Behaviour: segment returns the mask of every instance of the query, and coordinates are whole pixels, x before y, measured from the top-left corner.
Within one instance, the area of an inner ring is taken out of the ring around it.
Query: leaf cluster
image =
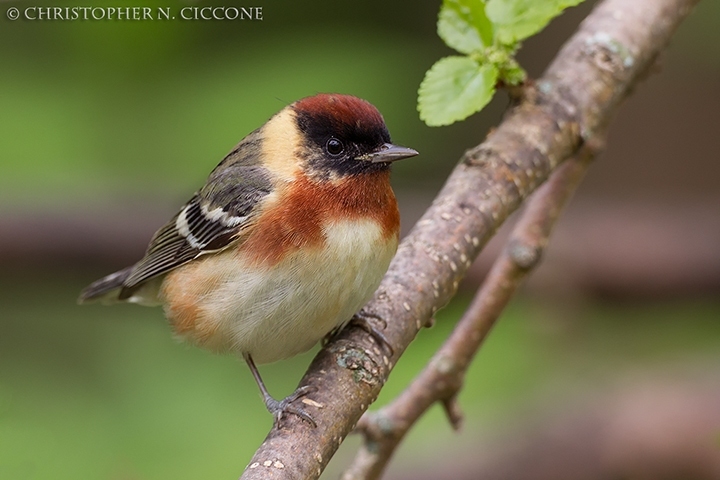
[[[437,30],[439,35],[447,45],[462,54],[443,58],[436,62],[427,72],[418,92],[418,109],[422,120],[430,126],[448,125],[463,119],[480,110],[489,103],[493,96],[498,83],[515,86],[525,82],[526,74],[514,58],[521,41],[539,32],[566,8],[579,4],[584,0],[443,0],[438,19]]]

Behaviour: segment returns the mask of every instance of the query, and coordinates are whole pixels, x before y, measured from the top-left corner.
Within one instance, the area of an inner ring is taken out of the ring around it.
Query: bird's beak
[[[376,150],[376,151],[356,157],[359,160],[368,161],[372,163],[388,163],[418,155],[417,151],[413,149],[395,145],[390,143],[386,143]]]

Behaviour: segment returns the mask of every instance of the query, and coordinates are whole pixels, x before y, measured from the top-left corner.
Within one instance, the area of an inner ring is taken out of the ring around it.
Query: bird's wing
[[[153,277],[160,275],[180,266],[204,254],[216,252],[224,249],[243,236],[249,229],[257,217],[265,198],[272,191],[272,183],[268,172],[264,167],[257,165],[243,165],[237,163],[228,165],[221,165],[213,171],[206,185],[165,225],[154,235],[144,257],[134,265],[124,282],[118,299],[129,298],[137,286]]]

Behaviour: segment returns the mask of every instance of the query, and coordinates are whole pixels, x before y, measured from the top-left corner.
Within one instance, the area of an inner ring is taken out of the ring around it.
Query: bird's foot
[[[293,414],[299,417],[303,420],[307,422],[315,428],[317,424],[310,414],[301,407],[293,405],[293,402],[315,391],[315,387],[307,385],[299,388],[292,394],[279,401],[268,395],[264,397],[264,402],[268,411],[274,416],[275,425],[278,425],[281,419],[284,414]]]

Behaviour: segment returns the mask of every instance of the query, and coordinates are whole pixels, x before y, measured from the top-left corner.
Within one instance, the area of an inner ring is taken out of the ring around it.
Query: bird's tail
[[[78,299],[78,303],[82,304],[98,302],[106,304],[110,303],[114,303],[119,301],[118,297],[123,284],[130,274],[133,267],[131,266],[100,279],[94,282],[82,290]]]

